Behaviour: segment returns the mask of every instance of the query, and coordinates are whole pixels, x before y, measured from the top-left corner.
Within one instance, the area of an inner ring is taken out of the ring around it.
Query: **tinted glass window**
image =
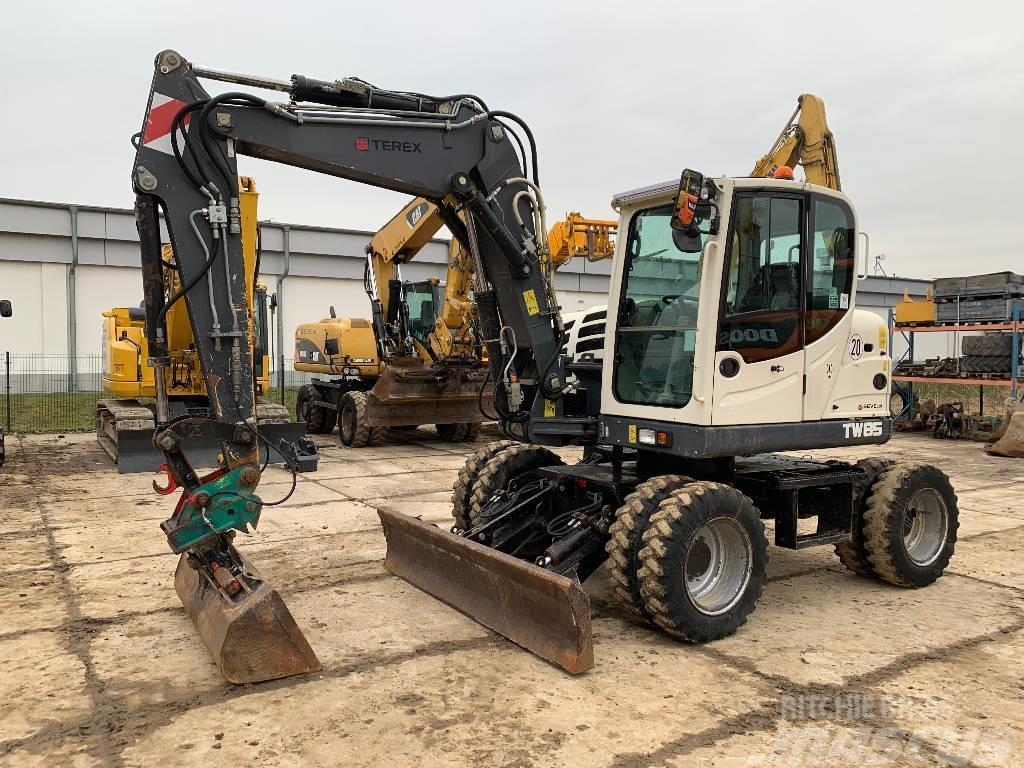
[[[808,343],[821,337],[837,324],[849,309],[853,275],[855,268],[855,233],[851,214],[845,206],[826,198],[818,198],[814,200],[813,255],[807,301],[808,310],[806,339]]]
[[[735,203],[723,309],[717,349],[738,352],[747,363],[766,360],[787,354],[800,348],[801,272],[802,231],[801,200],[793,198],[775,197],[766,194],[738,196]]]
[[[614,384],[616,397],[623,402],[681,407],[689,402],[692,392],[693,362],[700,284],[699,265],[700,253],[682,253],[673,243],[670,223],[673,207],[665,206],[639,212],[632,218],[628,235],[617,333]]]

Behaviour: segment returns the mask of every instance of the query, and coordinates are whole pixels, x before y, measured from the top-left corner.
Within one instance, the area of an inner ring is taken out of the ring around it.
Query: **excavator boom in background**
[[[839,191],[841,187],[835,141],[827,123],[824,103],[822,99],[812,94],[802,94],[798,99],[797,107],[769,152],[758,161],[750,175],[754,177],[771,177],[781,168],[793,169],[798,164],[802,166],[808,183]]]

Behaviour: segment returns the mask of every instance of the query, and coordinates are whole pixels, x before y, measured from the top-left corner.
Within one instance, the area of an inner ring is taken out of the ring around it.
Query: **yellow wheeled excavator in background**
[[[423,198],[415,198],[377,232],[367,247],[365,286],[370,299],[372,320],[337,316],[332,306],[330,317],[296,327],[294,366],[297,371],[331,375],[329,379],[315,378],[298,392],[296,411],[312,433],[330,433],[338,423],[343,444],[350,446],[376,445],[383,441],[388,428],[414,428],[424,423],[434,423],[439,436],[450,441],[474,440],[484,416],[480,404],[490,404],[490,392],[479,393],[486,371],[485,351],[475,332],[472,296],[473,266],[468,254],[455,238],[451,238],[444,284],[435,278],[412,282],[402,280],[401,265],[410,262],[444,225],[436,205]],[[594,262],[612,257],[617,222],[585,218],[574,211],[550,228],[547,239],[552,269],[557,269],[574,257]]]
[[[834,137],[828,126],[824,102],[820,97],[805,93],[798,97],[798,104],[770,151],[755,164],[751,177],[767,177],[792,178],[792,171],[798,164],[803,168],[806,182],[830,189],[841,191],[841,185]]]
[[[487,370],[473,326],[471,291],[472,269],[466,254],[455,238],[450,243],[445,285],[435,278],[415,282],[403,281],[400,266],[411,261],[444,225],[435,204],[416,197],[375,234],[366,249],[365,288],[370,300],[371,320],[336,316],[332,307],[331,317],[296,327],[294,367],[298,371],[332,375],[330,379],[316,378],[299,390],[296,409],[313,432],[328,433],[338,424],[343,445],[357,447],[380,444],[390,428],[414,428],[422,424],[435,424],[439,436],[450,441],[474,440],[484,417],[480,403],[490,401],[489,391],[483,392]]]
[[[115,462],[120,473],[153,472],[162,462],[161,454],[153,443],[155,420],[154,406],[142,403],[138,398],[155,398],[157,389],[154,368],[150,366],[144,308],[122,307],[103,312],[102,388],[110,397],[97,401],[97,441]],[[282,438],[296,440],[305,434],[305,424],[292,422],[287,407],[265,401],[269,378],[266,287],[258,282],[258,195],[254,180],[243,176],[239,181],[239,204],[245,275],[249,304],[247,314],[257,396],[257,423],[273,445]],[[163,377],[172,416],[209,413],[210,408],[205,381],[198,362],[193,333],[184,304],[179,302],[168,310],[166,320],[170,363]],[[217,441],[195,439],[189,445],[201,466],[216,466],[221,447]],[[177,271],[167,269],[164,294],[169,298],[181,288]],[[161,257],[170,266],[175,260],[172,247],[164,244]],[[281,461],[281,456],[271,447],[272,461]]]

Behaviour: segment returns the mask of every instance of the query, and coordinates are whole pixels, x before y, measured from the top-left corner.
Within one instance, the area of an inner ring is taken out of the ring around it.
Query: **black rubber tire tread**
[[[841,563],[849,570],[861,576],[872,578],[877,576],[868,558],[864,545],[864,514],[871,489],[881,474],[896,462],[892,460],[879,458],[866,458],[857,462],[857,466],[862,468],[866,474],[854,486],[854,517],[851,541],[835,544],[834,550]]]
[[[435,426],[439,437],[443,440],[450,442],[463,442],[475,440],[479,433],[480,427],[480,423],[454,423],[452,424],[436,424]]]
[[[709,642],[735,633],[754,609],[767,581],[768,544],[760,514],[750,498],[730,486],[714,482],[698,481],[679,488],[660,504],[642,535],[643,547],[639,554],[641,565],[637,573],[645,609],[654,623],[671,636],[690,642]],[[709,616],[696,609],[688,595],[682,574],[685,567],[684,559],[693,536],[708,520],[724,516],[732,517],[745,526],[752,548],[751,577],[742,596],[732,608],[718,616]]]
[[[314,385],[308,384],[301,387],[297,396],[296,407],[296,412],[299,418],[302,419],[303,405],[308,403],[306,423],[308,434],[324,434],[333,431],[338,412],[318,406],[313,405],[314,402],[320,400],[320,396]]]
[[[469,513],[473,491],[479,479],[480,474],[484,466],[493,458],[504,451],[520,444],[514,440],[504,440],[489,443],[469,456],[454,483],[452,500],[455,525],[463,530],[470,528],[470,520]]]
[[[1012,351],[1012,333],[989,333],[979,336],[966,336],[962,338],[961,352],[962,356],[985,356],[1009,358]]]
[[[556,454],[547,448],[536,445],[517,443],[514,447],[499,453],[485,464],[479,474],[478,481],[473,487],[468,510],[468,529],[488,501],[497,491],[506,489],[513,480],[523,474],[544,466],[564,465],[564,461]]]
[[[974,355],[969,356],[965,356],[960,359],[960,371],[965,372],[990,373],[1004,373],[1009,377],[1011,370],[1011,359],[1009,355],[1004,356]]]
[[[695,481],[691,477],[680,475],[662,475],[653,477],[640,484],[625,498],[622,506],[618,508],[614,521],[609,529],[610,538],[606,545],[608,571],[613,591],[630,610],[646,619],[650,619],[644,607],[637,576],[641,546],[641,536],[657,507],[677,489]]]
[[[873,485],[865,513],[864,538],[867,556],[878,577],[893,585],[909,588],[920,588],[931,584],[941,576],[954,553],[958,527],[958,515],[957,498],[948,477],[939,469],[929,464],[900,462],[887,469]],[[943,549],[932,563],[926,566],[919,566],[911,561],[905,551],[903,535],[904,510],[916,491],[927,486],[935,488],[945,500],[948,515],[947,538]]]
[[[460,425],[451,423],[447,424],[436,424],[435,427],[439,438],[445,441],[454,441],[457,430]]]
[[[347,393],[342,397],[339,412],[339,428],[342,444],[351,447],[369,447],[380,445],[387,436],[387,427],[369,427],[366,422],[366,409],[367,396],[365,392],[354,391]],[[347,408],[352,408],[355,412],[355,429],[351,435],[347,435],[344,423],[344,414]]]

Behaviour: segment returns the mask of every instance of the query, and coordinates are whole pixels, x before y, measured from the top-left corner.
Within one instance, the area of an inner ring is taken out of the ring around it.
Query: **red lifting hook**
[[[155,492],[161,495],[167,495],[172,493],[179,487],[166,464],[162,464],[156,469],[156,473],[165,472],[168,481],[166,486],[160,486],[155,479],[152,482],[152,486]]]

